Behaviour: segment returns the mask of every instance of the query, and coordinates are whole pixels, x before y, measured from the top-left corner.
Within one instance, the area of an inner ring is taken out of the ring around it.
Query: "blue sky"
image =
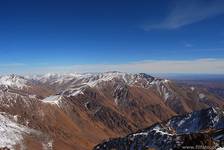
[[[78,71],[76,72],[118,70],[132,72],[142,72],[183,73],[224,73],[224,1],[220,0],[174,0],[170,1],[166,0],[113,0],[109,1],[101,0],[30,0],[9,0],[0,2],[0,71],[2,74],[7,73],[54,72],[63,71]],[[198,68],[193,65],[199,63]],[[156,67],[152,66],[156,63]]]

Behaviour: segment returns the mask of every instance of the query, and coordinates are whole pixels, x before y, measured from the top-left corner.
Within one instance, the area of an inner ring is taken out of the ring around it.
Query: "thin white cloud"
[[[155,24],[148,24],[143,27],[145,30],[162,29],[174,29],[182,27],[191,24],[207,19],[223,14],[224,14],[224,1],[222,0],[176,0],[168,16],[163,20],[159,23]]]
[[[26,70],[22,73],[31,74],[36,73],[36,74],[52,72],[64,73],[73,72],[94,72],[115,71],[130,72],[135,73],[139,72],[152,73],[188,73],[209,74],[224,74],[224,59],[212,59],[208,58],[206,59],[184,60],[150,60],[120,64],[93,64],[79,65],[61,66],[41,67],[37,68],[33,68]]]

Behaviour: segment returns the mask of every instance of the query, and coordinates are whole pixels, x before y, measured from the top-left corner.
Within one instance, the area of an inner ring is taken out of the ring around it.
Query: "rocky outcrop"
[[[184,149],[216,149],[217,147],[221,147],[224,141],[224,113],[222,109],[216,108],[211,108],[198,111],[194,112],[181,116],[177,116],[170,119],[164,122],[156,124],[150,127],[128,135],[126,137],[114,139],[110,139],[94,147],[94,150],[110,150],[114,149],[119,150],[123,149],[126,150],[139,149],[143,150],[153,148],[159,150],[173,149],[177,150]]]

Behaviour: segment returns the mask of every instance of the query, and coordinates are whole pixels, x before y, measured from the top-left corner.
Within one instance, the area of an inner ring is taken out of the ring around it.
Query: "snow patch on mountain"
[[[42,143],[43,150],[53,150],[53,140],[50,140],[46,143]]]
[[[195,89],[196,88],[192,86],[190,87],[191,91],[194,91]]]
[[[16,75],[12,74],[12,75],[1,76],[0,79],[0,85],[1,85],[10,86],[8,87],[23,89],[24,87],[28,87],[28,80],[27,80],[23,77]]]
[[[48,74],[39,75],[35,75],[27,76],[27,78],[43,83],[46,83],[50,85],[64,85],[68,84],[69,85],[73,83],[75,81],[80,80],[84,76],[83,74],[73,73],[64,74],[52,73],[46,73]]]
[[[140,80],[144,80],[143,79],[151,82],[151,81],[153,77],[150,76],[142,73],[138,74],[125,73],[121,72],[111,71],[112,72],[96,73],[74,73],[64,74],[50,73],[43,75],[28,76],[27,78],[39,81],[43,83],[50,83],[51,85],[56,84],[71,84],[78,83],[81,85],[87,85],[91,87],[95,87],[99,84],[103,82],[106,82],[118,80],[129,85],[132,85]]]
[[[53,95],[48,97],[47,97],[42,100],[42,102],[46,103],[55,104],[59,106],[60,102],[62,98],[62,96],[60,95]]]
[[[143,132],[139,133],[136,133],[132,135],[133,137],[140,136],[147,136],[148,134],[148,132]]]
[[[83,93],[86,87],[84,86],[81,87],[77,88],[70,88],[62,92],[61,95],[68,97],[75,96],[82,94],[85,94]]]
[[[206,109],[186,114],[187,115],[177,116],[172,118],[165,122],[155,124],[155,125],[132,134],[130,134],[123,138],[119,138],[110,140],[96,146],[93,150],[116,149],[142,149],[153,148],[159,150],[172,149],[177,146],[183,144],[183,140],[182,136],[190,135],[192,133],[196,134],[207,129],[224,129],[224,115],[222,111],[218,108],[210,108]],[[222,132],[218,134],[216,132],[216,140],[220,142],[220,135],[223,136]],[[220,147],[218,150],[222,148]],[[213,121],[216,120],[216,122]]]
[[[33,99],[37,98],[37,96],[33,94],[34,95],[28,95],[29,98]]]
[[[153,88],[154,86],[157,92],[158,92],[160,96],[162,96],[165,101],[166,101],[171,97],[173,92],[172,91],[168,84],[170,81],[168,80],[154,79],[150,84]]]
[[[53,73],[42,75],[38,75],[29,77],[29,79],[36,80],[42,83],[45,83],[54,87],[58,90],[59,93],[63,92],[64,93],[70,93],[69,96],[73,96],[81,94],[83,90],[78,89],[81,88],[85,88],[89,87],[94,88],[98,88],[105,84],[109,83],[114,85],[115,84],[132,86],[144,88],[151,88],[156,90],[160,95],[166,101],[172,97],[173,93],[173,92],[169,86],[170,82],[170,80],[164,79],[166,80],[159,79],[143,73],[136,74],[120,72],[112,71],[111,72],[95,73],[82,73],[58,74]]]
[[[13,150],[15,145],[17,144],[21,144],[21,143],[23,139],[23,134],[28,134],[32,131],[31,130],[24,126],[20,125],[12,120],[5,116],[4,117],[4,113],[0,113],[0,143],[0,147],[7,147]]]
[[[188,133],[197,132],[204,129],[205,128],[224,128],[224,123],[223,125],[224,119],[224,113],[218,108],[213,108],[212,106],[212,108],[200,110],[201,111],[197,111],[181,116],[174,117],[169,120],[166,125],[174,129],[175,129],[178,134],[183,133]]]
[[[199,93],[199,95],[198,95],[200,99],[202,99],[206,98],[206,95],[203,93]]]
[[[125,77],[124,79],[125,73],[113,72],[110,73],[109,71],[108,73],[104,73],[96,74],[94,76],[94,73],[91,79],[90,77],[90,80],[84,84],[90,85],[88,86],[93,87],[97,86],[97,84],[104,82],[112,81],[113,80],[117,78],[122,79],[125,81],[126,81]]]
[[[8,107],[16,105],[18,103],[22,103],[28,107],[30,106],[32,102],[31,103],[31,98],[29,96],[25,95],[18,94],[13,92],[3,91],[0,90],[0,105],[6,107]]]
[[[170,134],[165,130],[167,129],[160,128],[162,127],[158,125],[154,127],[153,126],[152,131],[156,131],[154,132],[164,135],[168,135],[172,136],[172,134]]]

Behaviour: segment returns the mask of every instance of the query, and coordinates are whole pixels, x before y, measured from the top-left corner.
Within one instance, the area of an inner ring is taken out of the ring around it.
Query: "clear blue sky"
[[[53,66],[61,66],[91,64],[124,64],[151,60],[158,61],[168,60],[173,61],[187,61],[212,58],[222,60],[224,56],[224,1],[220,0],[139,0],[37,0],[2,0],[0,3],[0,62],[1,72],[9,72],[9,67],[14,67],[15,70],[22,67],[25,68]]]

